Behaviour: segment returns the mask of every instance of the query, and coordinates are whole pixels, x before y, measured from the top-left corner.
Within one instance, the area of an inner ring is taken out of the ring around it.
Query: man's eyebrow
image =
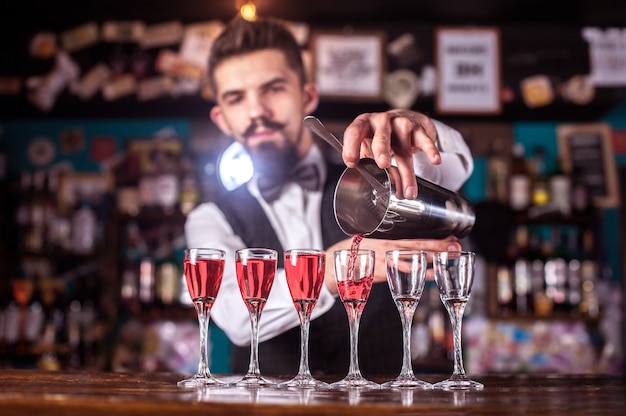
[[[267,81],[261,85],[260,89],[266,89],[276,84],[287,83],[287,78],[283,76],[277,76]],[[230,89],[232,90],[227,90],[221,93],[220,95],[223,100],[230,96],[234,96],[239,95],[243,93],[243,89]]]

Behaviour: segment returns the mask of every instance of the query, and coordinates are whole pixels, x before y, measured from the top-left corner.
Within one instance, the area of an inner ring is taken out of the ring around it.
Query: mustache
[[[254,134],[255,130],[260,127],[265,127],[271,129],[278,130],[283,129],[285,125],[284,123],[276,122],[264,117],[262,117],[252,121],[252,123],[244,130],[243,137],[247,138]]]

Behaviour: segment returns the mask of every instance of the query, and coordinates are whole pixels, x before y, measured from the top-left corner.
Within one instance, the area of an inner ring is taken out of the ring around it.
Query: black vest
[[[399,314],[386,283],[374,284],[361,320],[359,334],[359,364],[363,374],[395,376],[401,370],[402,354],[402,332]],[[334,375],[341,376],[347,373],[349,365],[349,330],[346,310],[338,299],[329,311],[311,322],[309,340],[309,361],[311,372],[317,375]],[[277,249],[279,253],[278,267],[282,269],[284,249],[258,201],[249,192],[245,185],[219,199],[216,203],[226,217],[235,234],[239,236],[248,247],[265,247]],[[259,345],[259,365],[263,375],[294,375],[298,372],[300,353],[300,327],[295,327]],[[338,226],[334,218],[333,197],[336,184],[345,167],[328,163],[328,175],[324,186],[321,213],[322,236],[325,249],[347,237]],[[233,346],[231,357],[233,374],[246,374],[249,364],[250,348]]]

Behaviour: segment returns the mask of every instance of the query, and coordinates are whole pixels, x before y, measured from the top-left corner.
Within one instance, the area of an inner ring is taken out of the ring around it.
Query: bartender
[[[271,293],[264,308],[260,326],[259,363],[265,375],[297,374],[300,352],[299,320],[289,293],[282,265],[282,251],[292,248],[325,248],[329,260],[334,250],[350,248],[352,241],[337,226],[333,213],[333,191],[345,166],[354,167],[362,157],[372,157],[380,168],[390,168],[399,179],[397,197],[415,198],[418,192],[415,174],[457,191],[472,173],[473,163],[470,151],[459,132],[418,112],[397,109],[359,115],[347,127],[343,136],[343,166],[325,159],[311,132],[303,126],[303,118],[316,110],[319,100],[318,87],[307,80],[299,46],[283,22],[271,19],[244,20],[240,18],[232,21],[214,42],[209,59],[208,77],[216,103],[210,113],[211,119],[223,132],[242,144],[254,163],[254,176],[248,183],[212,202],[201,204],[189,214],[185,227],[187,247],[214,247],[226,250],[227,258],[221,289],[212,310],[212,318],[233,343],[232,366],[233,373],[246,373],[249,364],[250,314],[241,298],[235,274],[234,251],[244,247],[271,247],[279,250],[279,265]],[[430,251],[460,250],[461,246],[455,237],[442,240],[382,240],[365,238],[360,248],[375,250],[377,259],[373,287],[360,324],[360,366],[363,374],[378,375],[398,374],[402,363],[402,332],[400,318],[386,282],[384,252],[391,249],[422,249]],[[332,261],[326,261],[325,286],[311,317],[309,363],[313,374],[345,374],[349,364],[349,331],[345,308],[338,299]]]

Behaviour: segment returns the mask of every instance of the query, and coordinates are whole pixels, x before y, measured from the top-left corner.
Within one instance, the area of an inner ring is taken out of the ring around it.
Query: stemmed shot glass
[[[314,378],[310,373],[308,356],[310,317],[319,297],[324,280],[325,268],[325,251],[312,249],[292,249],[285,252],[284,257],[284,267],[289,290],[300,320],[301,336],[301,350],[298,374],[290,380],[279,384],[278,388],[313,388],[328,387],[328,384]]]
[[[381,387],[396,388],[409,388],[432,389],[432,384],[418,379],[413,373],[410,348],[412,322],[415,311],[423,292],[426,278],[427,262],[427,254],[425,250],[392,250],[385,253],[386,274],[390,290],[399,312],[403,328],[403,359],[401,373],[393,380],[383,383]]]
[[[242,297],[249,311],[252,332],[251,341],[250,364],[247,372],[242,379],[233,384],[238,387],[257,387],[274,385],[275,383],[262,377],[259,366],[258,351],[259,322],[273,283],[277,267],[277,250],[262,248],[238,249],[235,254],[236,273],[238,284]]]
[[[225,251],[211,248],[190,248],[185,250],[183,264],[187,287],[198,317],[200,333],[200,352],[198,368],[196,374],[189,378],[179,381],[177,385],[183,387],[214,386],[228,386],[228,384],[218,380],[210,373],[208,361],[207,341],[210,312],[219,290],[223,278],[225,259]]]
[[[347,313],[350,330],[350,361],[348,373],[345,378],[329,385],[333,388],[380,388],[379,384],[364,378],[360,371],[358,359],[358,335],[361,316],[370,294],[373,282],[375,255],[374,251],[362,249],[346,249],[334,251],[334,269],[339,294]]]
[[[471,292],[474,276],[475,253],[467,251],[456,251],[452,252],[437,252],[434,256],[434,264],[435,278],[441,298],[450,318],[453,333],[454,355],[454,366],[453,373],[450,378],[434,384],[433,388],[448,390],[472,390],[483,389],[484,385],[476,381],[471,380],[466,376],[463,364],[461,334],[463,314]]]

